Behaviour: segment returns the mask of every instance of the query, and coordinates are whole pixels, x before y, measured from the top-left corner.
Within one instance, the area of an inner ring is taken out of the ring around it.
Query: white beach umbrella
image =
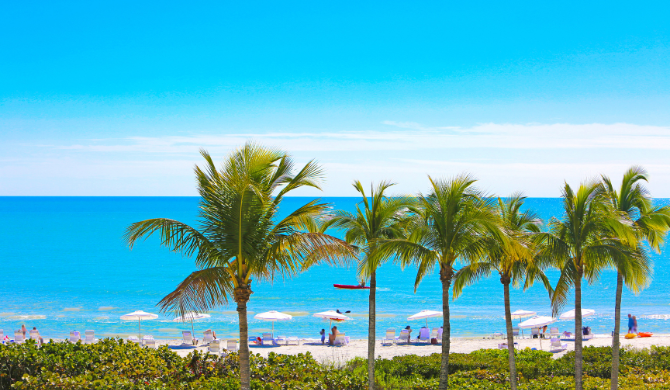
[[[517,310],[511,313],[511,319],[518,319],[535,316],[537,314],[535,311],[521,310]]]
[[[126,314],[120,317],[121,320],[130,321],[135,321],[135,320],[139,321],[138,326],[138,335],[141,339],[141,320],[151,320],[159,318],[156,314],[153,314],[142,311],[136,311],[131,313]]]
[[[520,323],[518,328],[539,328],[544,326],[549,325],[557,321],[555,318],[547,316],[535,316]],[[541,337],[538,337],[540,345],[540,349],[542,349]]]
[[[573,309],[559,315],[560,320],[574,320],[575,318],[575,309]],[[589,309],[582,309],[582,317],[586,317],[591,316],[595,314],[595,310]]]
[[[414,320],[425,319],[426,321],[426,328],[427,326],[427,318],[442,317],[444,312],[440,311],[427,310],[423,310],[409,317],[408,316],[408,320]]]
[[[313,317],[321,318],[325,320],[330,320],[330,324],[332,328],[332,321],[341,322],[348,320],[351,320],[351,318],[343,314],[337,312],[333,310],[332,310],[327,311],[313,314]]]
[[[195,334],[194,330],[193,321],[209,318],[211,317],[211,315],[203,313],[189,312],[187,312],[183,315],[172,320],[175,322],[185,322],[190,321],[192,326],[192,334]]]
[[[272,333],[274,338],[274,321],[282,321],[291,320],[292,316],[288,314],[283,313],[273,310],[262,313],[260,313],[254,316],[255,319],[266,321],[272,321]]]

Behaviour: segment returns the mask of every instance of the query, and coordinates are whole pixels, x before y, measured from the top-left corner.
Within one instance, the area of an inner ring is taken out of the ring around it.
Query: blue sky
[[[502,196],[519,189],[532,196],[558,196],[564,179],[573,184],[603,172],[617,179],[630,164],[644,165],[651,174],[650,188],[655,196],[670,197],[670,60],[669,2],[481,2],[381,2],[373,3],[257,2],[213,3],[125,2],[97,4],[90,2],[8,2],[1,7],[0,24],[0,195],[195,195],[192,170],[202,146],[220,158],[249,139],[287,150],[301,163],[316,157],[327,171],[324,195],[354,195],[351,181],[398,181],[397,191],[409,193],[427,190],[427,176],[448,177],[467,170],[480,179],[480,186]]]

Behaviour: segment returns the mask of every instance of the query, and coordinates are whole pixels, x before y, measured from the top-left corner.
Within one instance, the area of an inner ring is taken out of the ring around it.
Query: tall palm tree
[[[653,251],[659,252],[670,224],[670,207],[654,207],[650,195],[641,182],[647,182],[647,173],[643,168],[633,166],[624,175],[619,191],[616,191],[610,179],[606,175],[602,177],[609,199],[614,209],[620,212],[623,217],[627,219],[637,235],[636,248],[631,248],[638,252],[636,256],[623,259],[623,263],[615,265],[617,270],[617,282],[615,308],[615,324],[612,351],[611,389],[616,390],[618,386],[620,340],[621,306],[622,292],[624,283],[632,292],[637,293],[649,283],[652,270],[652,264],[648,257],[643,243],[646,242]]]
[[[406,215],[413,203],[411,199],[400,197],[389,198],[385,196],[385,191],[394,184],[386,182],[380,183],[375,190],[371,188],[369,199],[360,181],[355,181],[353,185],[362,197],[362,208],[358,204],[354,213],[339,210],[332,219],[328,221],[326,225],[345,230],[345,238],[348,243],[355,246],[360,252],[359,272],[364,279],[369,279],[369,318],[368,341],[368,386],[370,390],[374,390],[375,380],[375,362],[376,288],[376,271],[388,258],[374,256],[378,241],[385,239],[399,239],[405,237],[405,229]]]
[[[553,258],[556,266],[561,272],[552,297],[552,306],[555,314],[566,303],[570,288],[574,286],[575,324],[575,382],[577,390],[583,389],[582,322],[582,277],[590,284],[597,280],[601,272],[614,264],[619,263],[627,256],[636,255],[626,247],[625,243],[635,239],[630,230],[610,206],[604,195],[604,188],[599,182],[588,182],[582,184],[576,192],[566,183],[562,192],[564,214],[561,220],[552,217],[549,223],[549,232],[538,233],[537,236],[543,243],[542,251],[544,256]]]
[[[524,289],[528,288],[537,280],[541,280],[551,296],[553,290],[549,281],[543,272],[544,264],[539,263],[532,240],[532,235],[540,231],[540,219],[536,214],[529,210],[522,213],[520,210],[526,198],[519,194],[515,194],[506,200],[498,199],[498,210],[507,238],[505,242],[493,241],[487,256],[482,258],[476,258],[457,272],[455,276],[453,295],[455,300],[462,292],[463,288],[476,282],[483,277],[488,277],[494,271],[499,273],[504,292],[504,305],[507,335],[508,353],[510,372],[510,386],[512,390],[517,390],[517,374],[514,355],[514,348],[513,329],[510,302],[510,285],[519,286],[525,278]]]
[[[200,151],[206,162],[205,168],[195,167],[198,190],[201,198],[198,226],[192,227],[175,220],[160,218],[137,222],[128,227],[125,237],[131,249],[137,240],[158,233],[163,246],[187,256],[195,255],[196,270],[159,302],[161,310],[183,314],[188,311],[202,312],[226,303],[231,295],[237,304],[240,336],[240,367],[241,389],[250,389],[250,370],[248,340],[247,303],[250,299],[252,278],[271,281],[276,276],[288,277],[317,262],[342,260],[353,254],[352,248],[343,241],[322,233],[303,232],[302,228],[312,219],[318,217],[327,209],[327,205],[314,200],[303,205],[281,220],[277,220],[281,200],[292,190],[305,186],[318,188],[321,170],[315,162],[310,162],[294,175],[292,160],[286,153],[247,143],[243,148],[232,153],[218,171],[209,153]]]
[[[403,265],[414,263],[418,268],[415,284],[415,290],[425,276],[439,267],[439,276],[442,286],[443,321],[442,352],[439,389],[448,389],[450,337],[449,292],[454,274],[456,262],[472,260],[486,255],[491,235],[504,242],[504,238],[495,209],[495,200],[488,197],[474,186],[475,180],[471,176],[464,174],[448,180],[434,180],[430,178],[432,189],[428,196],[420,195],[418,199],[419,212],[413,217],[409,228],[411,232],[408,238],[385,240],[376,251],[376,256],[384,257],[397,256]]]

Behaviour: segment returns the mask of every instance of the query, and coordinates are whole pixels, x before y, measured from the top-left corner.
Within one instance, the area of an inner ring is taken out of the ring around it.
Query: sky
[[[327,172],[322,192],[307,188],[294,194],[305,196],[356,196],[351,182],[394,181],[397,193],[409,194],[428,191],[428,177],[447,178],[467,171],[477,178],[479,187],[499,196],[522,190],[527,196],[558,197],[564,182],[574,185],[604,173],[617,182],[630,165],[642,165],[650,174],[649,190],[657,197],[670,197],[670,25],[667,21],[670,5],[667,1],[459,2],[139,2],[14,2],[0,4],[0,177],[0,196],[195,196],[194,165],[202,162],[198,152],[203,147],[219,160],[249,140],[286,151],[302,164],[315,158]]]

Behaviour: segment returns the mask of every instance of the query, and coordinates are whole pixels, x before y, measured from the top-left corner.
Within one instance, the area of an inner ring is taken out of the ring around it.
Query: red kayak
[[[353,285],[352,285],[334,284],[333,286],[338,289],[368,289],[371,288],[367,286]]]

